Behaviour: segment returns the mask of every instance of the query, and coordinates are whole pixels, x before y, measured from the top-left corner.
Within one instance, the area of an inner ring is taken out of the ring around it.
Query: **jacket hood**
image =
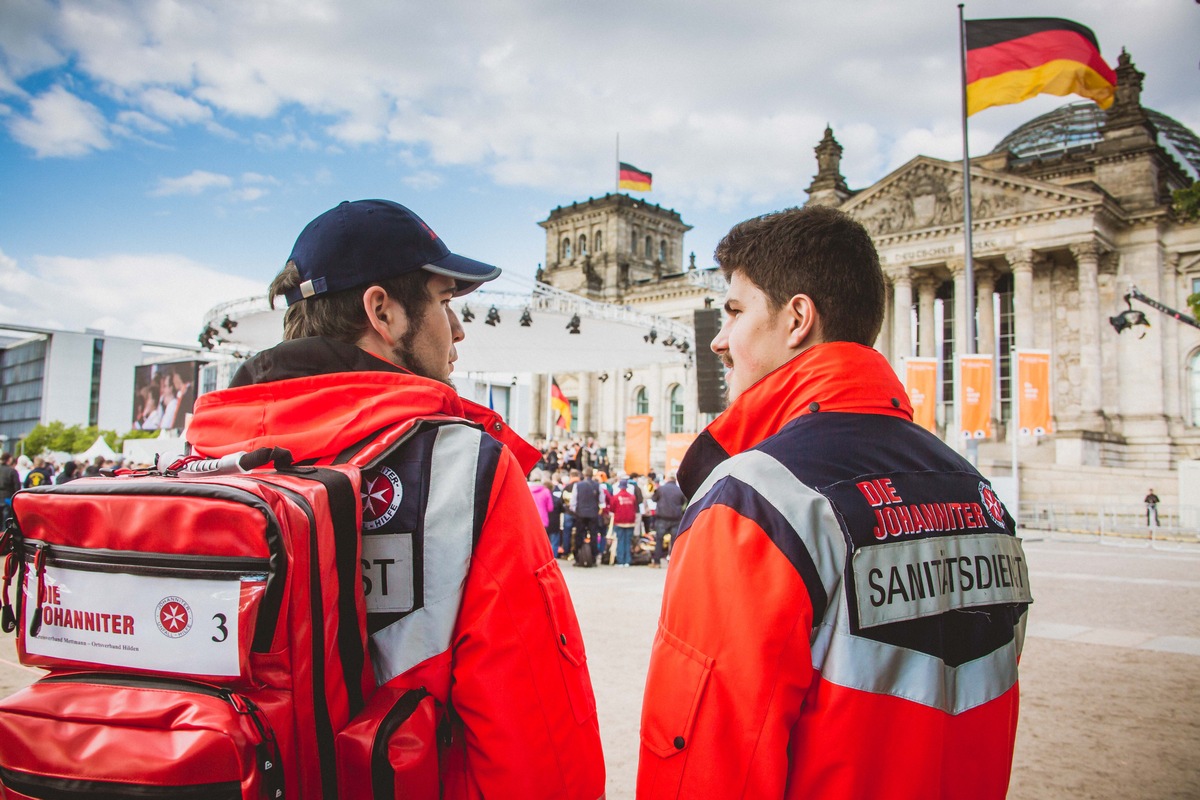
[[[795,418],[816,412],[836,412],[876,414],[912,419],[912,408],[906,390],[885,358],[873,348],[849,342],[829,342],[811,347],[767,375],[745,391],[701,433],[683,458],[677,473],[680,486],[689,498],[721,461],[751,448],[773,435]]]
[[[527,474],[541,456],[535,448],[510,429],[496,412],[462,398],[447,384],[418,376],[352,345],[318,337],[287,341],[255,356],[239,369],[229,388],[199,396],[187,438],[197,453],[211,458],[266,446],[287,448],[297,461],[332,456],[388,426],[412,418],[439,416],[459,417],[480,425],[488,434],[509,447]]]

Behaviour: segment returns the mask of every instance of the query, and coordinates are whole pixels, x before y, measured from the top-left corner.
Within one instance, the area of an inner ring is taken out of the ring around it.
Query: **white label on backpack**
[[[265,578],[253,576],[232,580],[186,579],[75,570],[46,565],[41,628],[37,637],[27,635],[36,604],[37,581],[29,564],[24,601],[25,650],[33,655],[92,664],[191,675],[234,677],[240,675],[239,642],[239,610],[245,586],[247,600],[265,591]]]
[[[408,533],[363,535],[361,561],[367,613],[404,613],[414,610],[414,586],[413,533]]]

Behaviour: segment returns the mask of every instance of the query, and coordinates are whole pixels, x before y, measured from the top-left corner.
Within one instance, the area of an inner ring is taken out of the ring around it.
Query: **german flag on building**
[[[618,184],[619,188],[637,191],[651,191],[652,174],[624,162],[619,162],[619,179]]]
[[[1116,73],[1103,61],[1095,35],[1089,28],[1069,20],[1053,18],[1011,18],[1011,19],[965,20],[967,103],[968,116],[991,106],[1018,103],[1042,93],[1057,95],[1077,94],[1092,100],[1105,110],[1111,106],[1115,94]]]
[[[571,426],[572,417],[570,403],[555,380],[552,377],[552,382],[550,398],[550,403],[552,410],[556,411],[558,415],[556,422],[557,426],[569,431]]]

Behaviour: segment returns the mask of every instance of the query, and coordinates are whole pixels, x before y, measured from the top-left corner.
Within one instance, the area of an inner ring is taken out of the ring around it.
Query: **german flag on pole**
[[[555,380],[552,378],[550,402],[551,408],[559,414],[556,423],[557,426],[569,431],[572,419],[570,404],[568,400]]]
[[[619,179],[618,184],[619,188],[637,191],[651,191],[652,174],[624,162],[619,162]]]
[[[1057,95],[1077,94],[1092,100],[1105,110],[1111,106],[1115,94],[1116,73],[1103,61],[1095,35],[1089,28],[1069,20],[1053,18],[1011,18],[1011,19],[965,20],[967,104],[968,116],[991,106],[1018,103],[1042,93]]]

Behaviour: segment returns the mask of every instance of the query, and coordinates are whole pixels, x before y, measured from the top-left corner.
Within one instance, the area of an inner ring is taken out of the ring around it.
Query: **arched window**
[[[639,415],[649,414],[649,402],[645,387],[639,387],[635,396],[635,413]]]
[[[684,430],[684,416],[683,391],[681,386],[677,384],[671,387],[669,395],[669,431],[672,433],[682,433]]]
[[[587,242],[586,235],[581,234],[579,238],[578,247],[578,252],[581,257],[588,254],[587,246]]]
[[[1188,383],[1190,406],[1190,422],[1193,427],[1200,427],[1200,350],[1196,350],[1188,360]]]
[[[648,234],[645,238],[644,249],[644,257],[648,260],[652,258],[652,239]]]
[[[596,230],[593,237],[594,245],[595,252],[603,252],[603,240],[602,231]]]
[[[636,226],[632,231],[630,243],[630,253],[636,255],[638,248],[639,232]]]
[[[668,260],[667,255],[667,249],[668,247],[667,242],[665,239],[660,242],[659,253],[659,260],[665,264]]]
[[[561,260],[569,260],[571,257],[571,242],[569,238],[565,237],[562,241],[562,247]]]

